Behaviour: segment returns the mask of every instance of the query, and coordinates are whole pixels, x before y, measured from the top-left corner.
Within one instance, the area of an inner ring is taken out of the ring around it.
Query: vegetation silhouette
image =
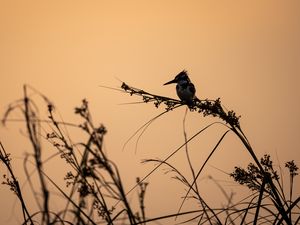
[[[233,111],[224,110],[219,98],[215,100],[203,100],[197,99],[186,108],[192,112],[219,118],[220,121],[212,123],[201,129],[188,139],[184,128],[185,141],[168,156],[164,159],[146,159],[142,163],[152,163],[156,165],[144,178],[136,178],[136,185],[130,188],[125,188],[118,167],[107,155],[103,149],[103,141],[107,131],[105,126],[101,124],[97,126],[94,124],[87,100],[83,100],[80,106],[75,108],[75,113],[83,120],[79,125],[59,120],[53,103],[44,95],[28,85],[24,85],[24,97],[9,105],[2,119],[2,125],[15,120],[10,118],[11,112],[20,110],[24,118],[20,120],[25,122],[28,138],[32,146],[33,154],[24,158],[25,171],[27,175],[27,181],[33,192],[35,188],[39,188],[42,198],[35,198],[39,211],[31,212],[27,205],[12,164],[10,155],[1,142],[0,149],[0,160],[6,168],[3,184],[7,185],[16,195],[21,205],[24,224],[140,224],[161,223],[167,219],[173,219],[171,223],[220,224],[285,224],[290,225],[299,224],[300,218],[299,206],[300,196],[293,197],[294,180],[297,175],[298,168],[294,161],[286,162],[285,166],[288,170],[290,178],[288,195],[284,189],[282,181],[273,165],[270,155],[266,155],[259,159],[251,146],[240,125],[240,117]],[[235,133],[253,160],[247,168],[235,167],[233,172],[229,175],[239,184],[251,190],[251,195],[235,203],[227,192],[211,177],[215,184],[224,194],[228,202],[226,206],[219,208],[211,207],[200,193],[198,185],[200,175],[212,156],[216,151],[229,132]],[[149,218],[146,211],[145,196],[152,194],[147,191],[149,183],[145,181],[152,174],[162,167],[167,168],[169,173],[187,189],[177,213],[164,215],[154,218]],[[216,125],[223,126],[227,129],[219,139],[203,164],[198,170],[192,165],[189,153],[188,143],[203,132]],[[155,120],[170,111],[186,105],[181,101],[167,97],[154,94],[130,86],[123,82],[120,91],[140,97],[144,103],[153,103],[157,108],[163,105],[165,110],[142,126],[129,140],[140,132],[139,139],[147,127]],[[58,155],[65,161],[68,171],[65,176],[65,182],[68,188],[60,187],[46,172],[43,165],[47,160],[52,160]],[[193,179],[189,179],[169,161],[182,148],[185,152],[189,168]],[[64,198],[65,204],[58,210],[54,210],[48,205],[52,200],[52,190],[48,188],[50,184]],[[41,141],[48,141],[58,152],[47,159],[43,159]],[[70,127],[78,129],[88,136],[87,140],[72,140],[66,129]],[[39,108],[35,102],[37,96],[41,97],[47,109],[48,115],[47,119],[40,117]],[[195,200],[199,203],[197,208],[183,212],[181,207],[189,199]],[[138,190],[137,210],[128,199],[128,194],[136,189]],[[27,172],[28,157],[34,158],[35,173]],[[31,181],[34,175],[38,177],[39,184],[34,185]],[[177,222],[177,218],[183,218],[183,222]],[[43,124],[47,124],[47,130]]]

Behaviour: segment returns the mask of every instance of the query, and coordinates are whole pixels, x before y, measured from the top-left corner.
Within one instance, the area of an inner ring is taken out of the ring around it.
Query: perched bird
[[[165,85],[167,85],[173,83],[177,83],[176,87],[176,91],[179,98],[184,102],[189,105],[193,105],[194,103],[195,95],[196,91],[195,86],[191,82],[188,76],[187,71],[183,70],[172,80],[164,84]]]

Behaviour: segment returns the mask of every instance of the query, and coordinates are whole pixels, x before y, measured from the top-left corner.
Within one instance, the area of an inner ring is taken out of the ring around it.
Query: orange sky
[[[128,137],[145,122],[163,110],[150,105],[119,105],[119,103],[139,101],[137,97],[130,97],[97,86],[102,85],[117,87],[119,83],[116,77],[132,85],[159,94],[176,98],[174,86],[161,86],[183,69],[188,69],[192,82],[196,85],[198,98],[214,99],[220,96],[224,105],[242,115],[241,124],[259,157],[268,152],[272,155],[276,165],[292,159],[300,164],[299,149],[300,109],[299,105],[300,89],[300,1],[295,1],[191,1],[170,0],[166,1],[71,1],[8,1],[0,0],[0,113],[3,114],[7,104],[22,96],[22,85],[26,82],[52,99],[65,121],[79,122],[73,114],[73,108],[84,98],[88,98],[95,122],[107,125],[106,147],[110,157],[119,163],[128,187],[135,183],[135,176],[143,176],[152,167],[139,165],[140,160],[146,158],[163,158],[183,142],[182,128],[183,108],[171,113],[156,121],[146,132],[140,142],[137,154],[134,153],[135,141],[131,142],[123,153],[122,147]],[[229,135],[220,150],[209,164],[229,173],[235,165],[243,165],[251,159],[233,135]],[[17,163],[21,163],[25,151],[29,152],[29,146],[20,130],[21,124],[13,123],[6,128],[0,127],[1,141]],[[184,190],[181,186],[172,190],[159,190],[155,182],[165,179],[165,187],[176,182],[168,180],[160,171],[153,178],[153,184],[149,189],[153,198],[159,196],[163,192],[167,200],[158,211],[156,202],[149,199],[149,209],[154,216],[161,212],[173,212],[177,210],[172,199],[176,196],[176,206]],[[196,164],[201,164],[222,133],[223,129],[216,127],[193,142],[190,146]],[[187,121],[189,136],[214,120],[203,117],[196,113],[189,113]],[[0,195],[11,208],[0,212],[1,223],[6,223],[12,210],[11,198],[7,199],[3,197],[13,195],[1,184]],[[209,167],[207,174],[212,174],[216,177],[229,180],[227,176]],[[181,166],[180,158],[173,159]],[[15,205],[15,211],[19,213],[19,208]],[[20,174],[23,168],[17,168]],[[15,113],[16,118],[21,116]]]

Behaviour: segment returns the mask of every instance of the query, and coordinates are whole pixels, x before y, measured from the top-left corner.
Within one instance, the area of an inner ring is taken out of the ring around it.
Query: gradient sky
[[[188,70],[191,79],[197,88],[197,96],[201,99],[214,99],[221,97],[222,102],[228,109],[232,109],[241,116],[241,124],[258,156],[268,153],[272,155],[275,164],[283,167],[285,161],[294,159],[296,163],[300,163],[299,149],[300,105],[300,2],[296,0],[292,1],[184,1],[180,0],[124,1],[34,1],[0,1],[0,110],[1,116],[10,102],[22,97],[22,84],[29,84],[48,96],[54,103],[65,121],[80,123],[73,113],[74,107],[80,104],[81,99],[85,98],[89,101],[95,123],[104,123],[108,130],[105,145],[109,156],[119,164],[127,187],[133,186],[136,176],[144,176],[152,167],[140,165],[140,160],[146,158],[163,158],[183,142],[182,125],[184,109],[179,109],[164,116],[150,126],[140,141],[138,150],[135,155],[135,139],[122,151],[123,144],[140,126],[163,110],[163,108],[157,109],[152,105],[119,105],[123,103],[134,102],[141,99],[98,87],[103,85],[117,88],[120,84],[118,79],[153,93],[176,98],[175,86],[162,86],[184,68]],[[165,212],[172,213],[178,209],[177,205],[184,190],[182,186],[169,190],[175,183],[159,170],[150,180],[149,194],[146,198],[146,204],[151,215],[158,216]],[[230,173],[235,165],[244,165],[249,162],[250,158],[234,135],[229,135],[207,169],[206,175],[211,174],[218,179],[230,181],[228,177],[213,167]],[[1,141],[14,160],[20,179],[22,179],[22,170],[20,166],[25,152],[30,152],[30,146],[22,133],[25,129],[22,123],[9,123],[7,128],[0,127]],[[222,127],[214,127],[194,141],[190,146],[194,163],[198,169],[224,130]],[[14,196],[1,184],[0,189],[1,202],[0,223],[7,222],[13,210],[19,214],[19,205],[13,206]],[[203,117],[196,113],[188,113],[187,118],[187,128],[189,136],[215,120]],[[210,197],[209,181],[204,177],[204,187],[205,196]],[[165,200],[157,204],[153,199],[157,197],[162,198],[162,192]],[[236,188],[233,183],[225,184],[229,190]],[[181,157],[172,159],[182,167]],[[60,170],[53,170],[49,172],[54,176]],[[20,118],[20,114],[16,113],[12,118]],[[5,171],[1,165],[1,174]],[[13,225],[15,220],[9,220]]]

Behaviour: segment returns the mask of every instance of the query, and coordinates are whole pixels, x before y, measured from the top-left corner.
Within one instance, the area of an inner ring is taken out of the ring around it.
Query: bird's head
[[[176,74],[176,77],[174,79],[164,84],[165,85],[171,84],[172,83],[187,82],[188,82],[189,84],[190,80],[189,78],[186,70],[181,71],[177,76]]]

